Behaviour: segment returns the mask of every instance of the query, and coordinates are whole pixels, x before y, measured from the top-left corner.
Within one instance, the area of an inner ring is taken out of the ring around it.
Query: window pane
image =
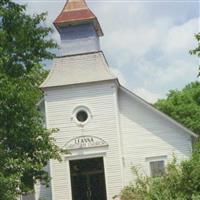
[[[88,114],[84,111],[79,111],[76,116],[78,121],[81,122],[85,122],[88,118]]]
[[[165,169],[164,168],[164,161],[154,161],[150,162],[150,164],[151,176],[156,177],[154,176],[159,176],[163,174],[164,174]]]

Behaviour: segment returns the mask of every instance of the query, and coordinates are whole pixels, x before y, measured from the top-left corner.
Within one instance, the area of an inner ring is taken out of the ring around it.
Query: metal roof
[[[87,83],[108,80],[113,80],[117,78],[109,71],[108,65],[102,52],[101,51],[99,52],[95,52],[91,53],[68,56],[55,58],[53,64],[52,68],[46,80],[41,84],[40,88],[45,88],[52,87],[69,85],[83,83]]]
[[[90,22],[95,26],[96,31],[99,36],[102,36],[103,34],[102,30],[98,21],[96,17],[88,7],[85,1],[86,0],[68,0],[63,9],[59,15],[54,22],[54,24],[58,31],[60,27],[64,27],[69,25],[73,25]]]

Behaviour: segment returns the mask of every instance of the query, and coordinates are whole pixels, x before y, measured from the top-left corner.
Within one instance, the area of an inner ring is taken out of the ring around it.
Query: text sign
[[[103,140],[100,138],[92,136],[82,136],[75,138],[71,140],[65,144],[64,148],[69,149],[74,149],[87,148],[98,147],[107,146],[107,143]]]

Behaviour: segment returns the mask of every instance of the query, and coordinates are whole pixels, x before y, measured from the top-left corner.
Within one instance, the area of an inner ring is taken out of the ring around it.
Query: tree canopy
[[[155,107],[162,111],[186,127],[190,129],[195,132],[195,133],[200,135],[200,82],[192,82],[184,87],[182,90],[171,90],[167,96],[167,97],[168,98],[159,100],[155,103]]]
[[[194,49],[190,51],[190,53],[198,56],[199,58],[200,56],[200,32],[196,34],[195,37],[197,41],[197,47]],[[200,76],[200,65],[199,67],[199,71],[198,76]]]
[[[50,159],[60,159],[60,149],[55,145],[51,135],[53,130],[45,130],[43,116],[36,106],[42,95],[39,86],[48,73],[44,70],[42,62],[47,59],[51,59],[55,56],[50,50],[57,47],[56,43],[50,39],[49,34],[53,31],[45,25],[45,14],[31,16],[26,13],[26,7],[13,2],[10,0],[1,0],[0,3],[0,159],[0,199],[7,200],[13,200],[17,198],[17,195],[27,192],[33,189],[33,185],[36,180],[40,180],[47,184],[49,180],[48,174],[44,171],[43,167],[47,164]]]

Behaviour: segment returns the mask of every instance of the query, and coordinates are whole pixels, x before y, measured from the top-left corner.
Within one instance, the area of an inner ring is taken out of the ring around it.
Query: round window
[[[86,123],[90,120],[92,116],[91,112],[89,108],[85,106],[80,106],[76,107],[73,111],[72,116],[72,118],[70,118],[76,122],[78,126],[83,126],[81,127],[85,126]]]
[[[80,111],[78,111],[76,115],[77,120],[82,123],[86,121],[88,119],[88,115],[86,111],[82,110]]]

